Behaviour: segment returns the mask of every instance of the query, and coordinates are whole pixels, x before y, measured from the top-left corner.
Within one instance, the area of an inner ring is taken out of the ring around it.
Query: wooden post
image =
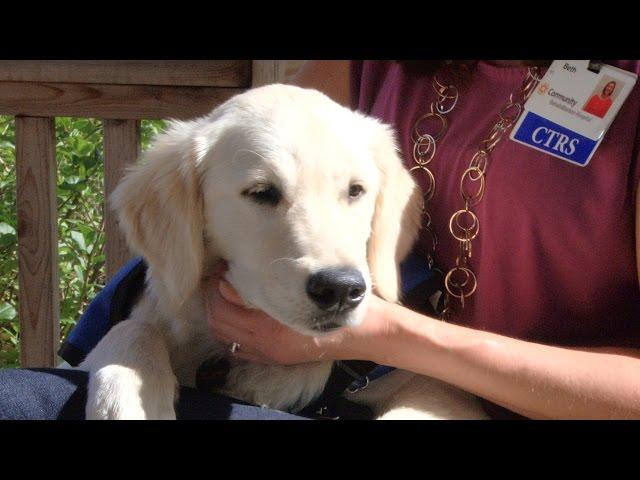
[[[132,257],[119,227],[115,213],[110,207],[109,196],[117,185],[123,174],[126,166],[136,161],[140,153],[140,122],[136,120],[104,120],[104,157],[105,179],[105,209],[106,253],[106,273],[108,280]]]
[[[55,364],[59,338],[59,296],[56,173],[55,140],[55,122],[53,118],[31,117],[16,117],[16,156],[19,278],[19,302],[21,367],[51,367]]]

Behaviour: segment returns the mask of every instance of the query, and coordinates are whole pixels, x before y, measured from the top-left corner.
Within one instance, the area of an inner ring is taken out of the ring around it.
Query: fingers
[[[261,312],[244,308],[240,298],[226,281],[222,280],[214,280],[205,286],[205,298],[207,317],[210,326],[214,329],[223,324],[233,324],[239,328],[243,329],[254,330],[250,327],[255,323]]]
[[[235,358],[251,362],[255,362],[265,364],[274,364],[274,362],[260,352],[251,348],[249,343],[243,343],[239,339],[239,337],[229,336],[225,333],[221,333],[215,337],[221,343],[229,347],[234,343],[238,343],[240,346],[238,350],[234,352],[230,352],[231,356]]]
[[[207,304],[207,313],[208,321],[215,339],[226,345],[230,345],[235,342],[245,346],[245,351],[248,346],[260,343],[257,339],[259,333],[263,336],[262,328],[269,318],[260,311],[246,309],[233,303],[229,302],[223,293],[231,295],[236,295],[232,292],[225,290],[225,286],[217,287],[208,295]],[[220,284],[226,283],[221,280]]]
[[[230,283],[223,278],[228,268],[227,262],[223,261],[218,261],[213,267],[204,286],[205,292],[209,293],[208,298],[213,290],[218,290],[223,297],[229,302],[236,305],[241,306],[245,305],[244,301]]]
[[[217,322],[213,329],[214,338],[223,341],[224,344],[227,339],[229,344],[235,342],[247,345],[252,344],[255,342],[254,338],[255,334],[249,330],[239,327],[233,323]]]
[[[233,354],[234,357],[245,361],[263,364],[269,365],[276,364],[273,361],[257,353],[245,352],[241,350]]]
[[[244,302],[240,296],[236,291],[230,284],[230,283],[223,279],[219,281],[218,289],[223,298],[229,302],[239,306],[243,306]]]

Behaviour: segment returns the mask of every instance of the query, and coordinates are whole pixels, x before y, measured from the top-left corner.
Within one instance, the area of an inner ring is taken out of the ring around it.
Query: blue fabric
[[[427,261],[422,255],[413,252],[400,264],[401,280],[401,290],[403,295],[406,295],[413,290],[419,285],[432,277],[433,273],[429,268]]]
[[[80,420],[85,418],[85,408],[87,397],[86,389],[88,378],[87,372],[76,370],[48,369],[0,369],[0,420]],[[226,397],[205,392],[191,388],[181,387],[176,408],[177,419],[185,420],[309,420],[303,417],[250,405]]]
[[[79,350],[85,356],[93,349],[106,334],[111,327],[110,316],[111,303],[115,292],[120,282],[143,262],[142,258],[138,257],[128,262],[125,266],[121,268],[96,297],[95,297],[81,317],[74,328],[69,334],[65,342]],[[69,361],[63,354],[62,357]]]

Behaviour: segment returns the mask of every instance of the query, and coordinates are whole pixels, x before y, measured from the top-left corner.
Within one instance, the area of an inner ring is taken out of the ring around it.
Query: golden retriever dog
[[[237,95],[204,117],[192,121],[174,122],[143,156],[143,160],[128,171],[111,198],[129,245],[149,263],[145,291],[127,321],[115,325],[78,368],[90,371],[86,415],[90,419],[174,419],[177,384],[194,386],[196,369],[208,358],[228,356],[228,347],[215,342],[207,324],[202,284],[213,265],[223,258],[228,264],[227,278],[249,307],[258,308],[298,332],[313,335],[361,322],[372,293],[395,303],[399,295],[399,263],[412,247],[420,227],[420,192],[398,155],[392,130],[378,121],[338,105],[320,92],[284,85],[270,85]],[[402,371],[393,371],[350,399],[371,405],[379,418],[480,418],[484,416],[474,397],[441,382]],[[231,358],[231,366],[223,392],[236,398],[280,410],[299,411],[321,393],[333,368],[330,361],[288,366],[253,364]]]

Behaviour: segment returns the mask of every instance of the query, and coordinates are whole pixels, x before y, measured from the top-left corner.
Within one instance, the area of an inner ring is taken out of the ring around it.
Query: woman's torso
[[[527,340],[566,345],[637,345],[640,340],[640,297],[635,252],[635,190],[639,180],[637,164],[637,129],[640,111],[640,89],[636,86],[623,106],[596,153],[586,167],[580,167],[514,142],[505,136],[490,156],[484,198],[474,209],[481,223],[478,237],[474,240],[471,267],[478,279],[477,291],[466,303],[464,310],[457,306],[449,321]],[[446,272],[454,265],[460,248],[447,229],[452,212],[464,207],[459,190],[460,179],[478,145],[497,121],[499,111],[527,75],[527,67],[498,67],[479,61],[454,110],[448,116],[450,129],[438,144],[436,156],[430,165],[436,179],[437,191],[428,207],[438,238],[437,265]],[[407,73],[398,62],[373,61],[352,63],[352,92],[356,92],[353,106],[394,126],[398,133],[399,144],[407,166],[413,166],[410,132],[415,120],[426,112],[435,95],[430,76]],[[616,62],[617,66],[639,74],[640,62]],[[420,240],[425,246],[431,239],[424,234]],[[425,181],[416,175],[416,179],[424,189]]]

